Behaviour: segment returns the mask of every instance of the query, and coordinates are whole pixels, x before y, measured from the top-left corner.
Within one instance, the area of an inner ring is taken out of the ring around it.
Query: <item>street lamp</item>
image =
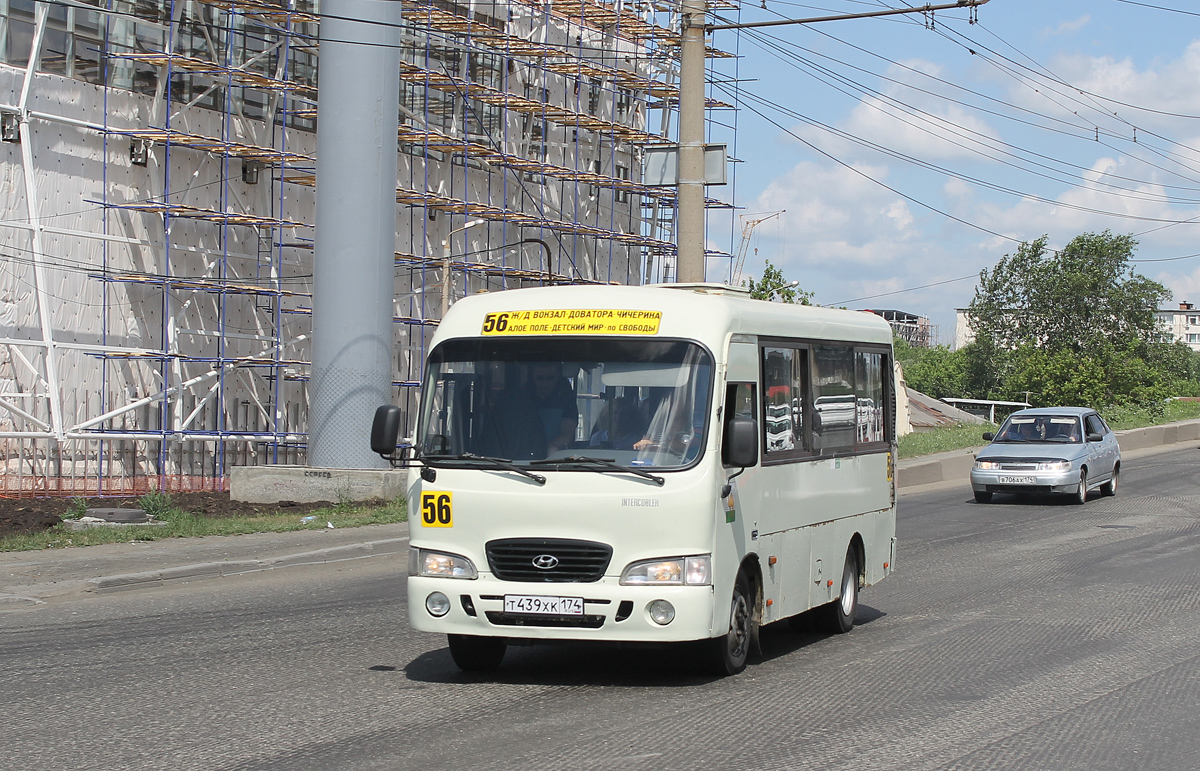
[[[778,287],[772,290],[766,299],[771,302],[777,295],[781,295],[782,292],[788,289],[793,289],[799,286],[799,280],[793,280],[786,285],[781,287]]]
[[[451,230],[442,242],[443,260],[443,278],[441,292],[441,318],[444,318],[448,310],[450,302],[451,274],[451,258],[450,241],[452,236],[486,222],[484,219],[475,219],[458,228]]]

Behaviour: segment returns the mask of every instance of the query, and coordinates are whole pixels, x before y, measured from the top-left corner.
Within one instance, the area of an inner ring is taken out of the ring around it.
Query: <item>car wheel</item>
[[[1080,505],[1086,503],[1088,494],[1087,485],[1087,473],[1086,469],[1081,469],[1079,480],[1078,489],[1072,500],[1073,504]]]
[[[1103,496],[1112,496],[1116,494],[1120,470],[1119,466],[1115,466],[1112,473],[1110,480],[1101,485],[1100,490]]]
[[[736,675],[745,669],[755,631],[754,597],[750,581],[744,571],[740,571],[734,585],[730,607],[729,628],[725,634],[707,641],[708,647],[706,669],[719,676]]]
[[[498,668],[506,652],[507,644],[503,638],[450,634],[448,640],[451,655],[455,663],[460,669],[470,672],[490,672]]]
[[[983,504],[990,503],[994,493],[983,491],[974,491],[974,499],[976,503]]]
[[[859,570],[854,549],[850,548],[847,553],[841,581],[841,589],[839,598],[825,606],[825,626],[827,631],[837,634],[843,634],[849,632],[853,627],[857,615],[859,580]]]

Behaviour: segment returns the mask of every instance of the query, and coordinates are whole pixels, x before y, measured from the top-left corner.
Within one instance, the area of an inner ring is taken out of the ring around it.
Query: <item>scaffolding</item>
[[[0,494],[125,494],[153,489],[223,489],[230,465],[304,462],[311,320],[319,7],[311,0],[85,0],[69,4],[0,0],[0,77],[10,98],[0,106],[0,169],[14,192],[1,202],[0,255],[8,268],[0,278]],[[675,191],[641,184],[641,154],[648,145],[669,143],[678,96],[678,7],[653,0],[414,0],[403,7],[395,276],[395,402],[412,417],[429,336],[438,323],[442,297],[544,284],[650,282],[672,278]],[[486,225],[448,236],[474,218]],[[732,204],[712,197],[708,207],[729,209]],[[710,98],[710,112],[731,108]],[[710,47],[713,61],[730,56]]]

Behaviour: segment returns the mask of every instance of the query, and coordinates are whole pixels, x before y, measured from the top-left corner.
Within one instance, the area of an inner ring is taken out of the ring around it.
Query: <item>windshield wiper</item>
[[[612,459],[598,458],[587,456],[568,456],[563,458],[538,460],[530,462],[530,465],[548,466],[553,465],[574,465],[593,466],[597,472],[601,470],[628,473],[653,481],[661,487],[666,483],[664,478],[641,470],[637,468],[625,466],[615,463]]]
[[[455,455],[445,455],[441,454],[423,455],[422,459],[437,461],[461,461],[480,462],[488,464],[495,468],[511,471],[519,474],[534,481],[540,485],[545,485],[546,477],[539,474],[532,473],[518,466],[509,459],[487,456],[482,456],[471,453],[462,453]]]

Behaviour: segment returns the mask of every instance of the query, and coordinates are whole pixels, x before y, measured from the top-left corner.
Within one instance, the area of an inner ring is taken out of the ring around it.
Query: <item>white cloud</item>
[[[1041,31],[1041,37],[1054,36],[1073,33],[1079,30],[1088,24],[1092,18],[1086,14],[1075,19],[1061,22],[1055,29],[1047,28]]]
[[[1200,113],[1200,40],[1193,42],[1175,59],[1156,60],[1152,67],[1141,69],[1131,57],[1095,56],[1068,54],[1058,56],[1047,65],[1049,70],[1070,86],[1053,87],[1022,85],[1013,87],[1011,98],[1030,109],[1052,114],[1085,126],[1095,122],[1121,136],[1132,135],[1131,124],[1170,134],[1168,126],[1191,132],[1193,121],[1171,115],[1195,116]],[[1071,87],[1087,92],[1083,95],[1073,91]]]
[[[808,265],[833,264],[879,265],[890,261],[898,252],[898,246],[916,237],[915,220],[906,201],[846,167],[823,167],[807,161],[772,181],[757,199],[756,210],[765,211],[787,210],[778,218],[778,227],[766,229],[761,233],[762,242],[773,250],[786,250],[789,259],[800,259]],[[888,175],[885,167],[857,167],[870,178],[881,179]]]
[[[1196,267],[1190,274],[1178,275],[1173,275],[1169,273],[1160,273],[1155,279],[1172,291],[1174,300],[1178,302],[1187,301],[1200,304],[1200,267]]]
[[[928,160],[973,159],[983,143],[998,138],[997,132],[976,113],[969,111],[947,99],[908,87],[905,83],[924,90],[936,89],[936,84],[912,71],[924,72],[937,77],[946,77],[942,67],[924,60],[911,60],[887,69],[887,77],[897,82],[882,82],[879,87],[881,95],[864,96],[835,127],[852,136],[895,152]],[[868,158],[875,162],[880,156],[876,152],[849,140],[836,137],[824,130],[805,124],[791,128],[793,133],[839,158]]]

